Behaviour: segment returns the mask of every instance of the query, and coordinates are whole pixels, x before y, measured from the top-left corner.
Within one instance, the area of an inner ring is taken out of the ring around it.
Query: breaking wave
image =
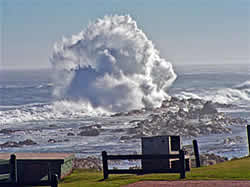
[[[234,87],[234,88],[239,89],[250,89],[250,80],[249,80],[247,81],[246,81],[242,83],[235,86]]]
[[[93,110],[91,106],[90,105],[86,105],[86,103],[76,102],[61,100],[62,101],[57,101],[50,103],[36,103],[10,107],[6,108],[9,110],[1,110],[0,113],[0,125],[5,124],[19,123],[35,121],[41,121],[60,120],[65,120],[82,118],[88,116],[97,116],[104,115],[108,114],[106,112],[99,109]]]
[[[186,99],[190,98],[194,98],[208,100],[219,103],[226,104],[240,104],[244,103],[247,105],[249,105],[250,99],[250,81],[246,81],[242,83],[232,87],[233,88],[225,88],[217,90],[203,90],[198,93],[194,93],[183,91],[180,93],[175,95],[175,96]]]
[[[167,89],[173,83],[176,78],[172,65],[164,59],[160,57],[158,51],[147,37],[143,31],[138,28],[136,23],[129,15],[123,16],[114,15],[116,16],[107,16],[92,23],[84,30],[70,38],[63,38],[61,42],[55,44],[53,53],[50,60],[52,64],[54,72],[54,95],[58,98],[79,101],[88,105],[94,109],[99,108],[112,112],[117,112],[146,107],[150,107],[160,105],[162,100],[168,98]]]

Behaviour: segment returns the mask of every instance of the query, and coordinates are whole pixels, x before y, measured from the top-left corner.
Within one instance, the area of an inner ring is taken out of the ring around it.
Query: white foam
[[[186,99],[191,98],[201,99],[209,101],[211,101],[223,104],[240,104],[244,103],[246,105],[250,105],[249,100],[250,102],[250,96],[249,81],[247,81],[243,83],[236,86],[232,88],[226,88],[215,90],[203,90],[199,92],[197,90],[195,93],[191,92],[186,92],[184,91],[180,93],[175,95],[175,96]]]
[[[123,16],[114,15],[116,16],[107,16],[92,23],[84,30],[68,39],[64,37],[61,42],[55,45],[51,61],[54,71],[54,76],[55,84],[54,95],[60,98],[65,98],[73,100],[80,100],[91,105],[93,109],[102,108],[107,111],[125,111],[137,108],[160,105],[162,100],[168,98],[167,89],[172,84],[176,77],[171,64],[159,56],[159,52],[155,48],[153,44],[142,31],[138,28],[136,23],[129,15]]]
[[[234,88],[239,89],[250,89],[250,80],[249,80],[247,81],[246,81],[242,83],[235,86],[234,87]]]
[[[60,101],[56,101],[50,104],[32,104],[24,105],[4,111],[0,111],[0,124],[7,124],[27,122],[34,121],[39,121],[54,120],[63,119],[67,120],[81,118],[88,116],[96,116],[107,115],[108,113],[100,108],[96,109],[95,110],[91,108],[91,105],[87,105],[85,104],[87,103],[78,101],[79,102],[65,101],[67,100],[62,100]]]

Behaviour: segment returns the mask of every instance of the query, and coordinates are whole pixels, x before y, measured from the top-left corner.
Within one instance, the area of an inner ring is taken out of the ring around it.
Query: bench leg
[[[57,174],[53,174],[51,177],[51,187],[58,187],[58,178]]]
[[[180,177],[181,179],[185,178],[185,158],[184,151],[182,150],[180,150]]]

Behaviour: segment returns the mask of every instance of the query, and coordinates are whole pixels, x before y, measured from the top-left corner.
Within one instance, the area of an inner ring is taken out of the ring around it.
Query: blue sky
[[[1,46],[1,64],[0,68],[9,69],[24,69],[45,68],[50,67],[49,57],[52,54],[53,44],[64,36],[70,36],[79,32],[87,27],[88,23],[106,15],[118,14],[120,15],[129,14],[137,21],[138,25],[147,35],[153,42],[160,51],[160,55],[175,64],[221,64],[250,63],[250,0],[188,0],[159,0],[155,1],[137,0],[88,0],[90,1],[79,0],[0,0],[0,4]]]

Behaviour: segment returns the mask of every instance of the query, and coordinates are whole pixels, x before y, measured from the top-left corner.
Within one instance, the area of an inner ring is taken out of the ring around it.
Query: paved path
[[[122,187],[250,187],[250,180],[248,181],[237,181],[219,180],[206,180],[200,181],[189,180],[185,181],[142,181],[127,185],[126,185]]]

